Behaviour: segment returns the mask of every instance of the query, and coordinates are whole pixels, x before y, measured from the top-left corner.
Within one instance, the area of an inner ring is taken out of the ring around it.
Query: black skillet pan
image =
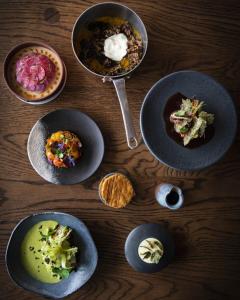
[[[138,145],[138,143],[133,125],[132,119],[129,108],[128,103],[125,86],[125,78],[129,76],[141,63],[146,53],[148,43],[148,39],[146,29],[142,21],[138,15],[133,11],[127,7],[123,5],[115,3],[110,2],[106,2],[92,6],[86,10],[79,16],[74,25],[72,33],[72,45],[73,51],[79,63],[87,70],[93,74],[103,79],[103,82],[112,81],[115,87],[120,104],[121,109],[123,118],[124,125],[126,133],[127,142],[130,149],[136,148]],[[78,55],[79,47],[79,35],[82,30],[90,23],[95,21],[99,18],[104,16],[119,17],[127,21],[140,33],[143,43],[143,54],[141,59],[138,65],[128,72],[115,76],[104,76],[100,74],[94,72],[87,67],[81,60]]]

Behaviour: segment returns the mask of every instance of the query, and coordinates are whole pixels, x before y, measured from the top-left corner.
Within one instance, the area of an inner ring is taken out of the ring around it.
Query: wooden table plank
[[[240,140],[238,136],[233,146],[222,161],[208,169],[196,172],[186,172],[173,170],[162,165],[153,158],[142,142],[136,150],[128,150],[118,102],[112,84],[104,84],[89,74],[79,66],[73,54],[70,41],[72,28],[76,18],[84,9],[100,1],[11,1],[1,0],[0,5],[0,65],[2,70],[4,59],[9,49],[18,43],[33,40],[49,43],[58,51],[65,62],[68,70],[68,79],[64,91],[56,101],[40,107],[26,106],[11,95],[0,77],[1,100],[0,120],[1,137],[0,154],[1,165],[0,180],[0,213],[0,299],[13,300],[17,298],[27,300],[43,298],[19,289],[10,281],[5,266],[4,257],[7,241],[12,230],[20,219],[34,212],[49,210],[63,211],[74,214],[85,222],[91,231],[99,251],[99,265],[93,278],[79,291],[68,298],[74,300],[86,299],[95,300],[146,300],[168,299],[173,300],[190,299],[201,300],[237,299],[239,295],[240,255],[240,202],[239,191],[240,169]],[[139,115],[142,100],[152,84],[165,75],[181,69],[192,69],[204,72],[214,77],[231,92],[239,112],[240,100],[239,71],[240,67],[240,2],[236,0],[225,1],[195,0],[160,0],[140,1],[133,0],[121,2],[138,12],[146,25],[149,37],[149,49],[142,65],[127,82],[127,91],[137,133],[140,138]],[[57,186],[47,183],[34,172],[27,158],[26,145],[28,135],[34,123],[43,115],[57,108],[75,108],[89,114],[99,125],[104,135],[106,143],[106,151],[102,165],[94,176],[84,183],[71,186]],[[131,229],[144,222],[162,222],[169,227],[175,238],[177,246],[177,255],[174,262],[159,274],[142,274],[134,272],[127,263],[124,256],[124,242]],[[129,206],[122,210],[113,210],[103,205],[98,198],[98,182],[103,175],[114,170],[127,172],[135,184],[137,196]],[[164,181],[171,182],[183,187],[187,204],[180,210],[175,213],[162,208],[154,200],[154,189],[157,184]]]

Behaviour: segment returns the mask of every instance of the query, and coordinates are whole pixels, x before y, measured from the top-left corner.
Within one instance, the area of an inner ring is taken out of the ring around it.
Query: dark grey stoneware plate
[[[160,161],[166,165],[179,170],[198,170],[209,166],[220,160],[230,147],[234,140],[236,134],[237,124],[237,117],[235,107],[231,98],[227,91],[217,82],[209,76],[195,71],[180,71],[171,74],[161,79],[150,89],[146,96],[142,106],[140,120],[141,131],[143,136],[144,141],[151,153]],[[165,106],[169,97],[179,92],[188,97],[195,96],[206,103],[206,110],[215,114],[214,128],[215,132],[211,140],[207,143],[196,148],[190,149],[178,144],[167,135],[163,115]]]
[[[31,131],[28,139],[27,150],[29,159],[33,167],[39,175],[49,182],[56,184],[73,184],[81,182],[92,176],[98,168],[102,160],[104,153],[104,144],[103,137],[99,128],[93,120],[85,114],[77,110],[71,109],[61,109],[49,113],[36,122]],[[82,150],[83,155],[75,167],[67,169],[59,169],[49,164],[45,155],[45,147],[46,139],[54,132],[59,130],[69,130],[76,134],[80,139],[83,145]]]
[[[137,227],[130,232],[125,243],[125,255],[128,262],[136,271],[147,273],[151,273],[159,271],[165,267],[173,260],[174,254],[174,242],[170,234],[166,228],[160,224],[148,223],[150,224],[143,224]],[[138,254],[138,248],[140,243],[145,239],[150,237],[155,238],[162,242],[164,250],[164,253],[158,264],[150,264],[143,262],[140,258]]]
[[[57,299],[65,297],[76,291],[88,281],[93,274],[97,266],[98,256],[96,247],[90,233],[84,223],[74,216],[68,214],[57,212],[46,212],[32,215],[20,221],[14,229],[8,243],[6,253],[6,263],[9,275],[17,285],[25,289],[50,298]],[[80,255],[78,259],[78,264],[76,270],[71,273],[69,277],[55,284],[45,284],[31,277],[25,270],[21,263],[20,254],[20,248],[22,240],[30,228],[37,223],[44,220],[55,220],[61,224],[69,226],[73,229],[73,244],[79,247],[80,251]]]

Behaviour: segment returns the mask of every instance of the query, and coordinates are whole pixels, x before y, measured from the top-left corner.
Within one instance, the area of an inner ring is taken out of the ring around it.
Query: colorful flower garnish
[[[47,140],[46,147],[45,145],[46,154],[48,161],[55,166],[59,168],[67,168],[74,167],[81,156],[81,149],[82,145],[78,137],[74,134],[68,131],[60,131],[53,133]]]

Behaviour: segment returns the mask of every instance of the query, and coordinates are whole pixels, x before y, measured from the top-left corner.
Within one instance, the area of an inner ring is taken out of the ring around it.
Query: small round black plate
[[[150,224],[143,224],[137,227],[130,232],[125,243],[125,255],[128,262],[135,270],[140,272],[149,273],[158,272],[169,264],[172,260],[174,256],[174,243],[172,238],[170,234],[166,228],[160,224],[154,224],[148,223]],[[149,264],[142,261],[138,254],[138,248],[140,243],[147,238],[155,238],[159,240],[163,245],[164,251],[163,255],[158,264]]]
[[[209,166],[215,163],[222,158],[233,142],[236,134],[237,124],[237,117],[235,108],[232,99],[226,90],[217,82],[209,76],[195,71],[180,71],[171,74],[158,81],[150,90],[147,94],[143,103],[141,111],[140,122],[141,130],[145,144],[154,156],[160,161],[166,165],[179,170],[198,170]],[[210,141],[194,149],[187,148],[178,144],[167,134],[164,117],[164,110],[168,99],[177,93],[180,93],[190,98],[195,97],[205,102],[205,111],[215,114],[214,129],[214,135]]]
[[[59,299],[68,296],[83,286],[90,278],[93,274],[96,268],[98,259],[98,255],[96,247],[90,233],[84,223],[74,216],[65,213],[55,212],[45,212],[32,215],[20,221],[14,229],[9,240],[6,252],[6,263],[8,272],[13,281],[19,286],[25,289],[52,299]],[[72,233],[73,237],[73,245],[79,247],[79,257],[77,266],[75,271],[71,272],[70,276],[66,279],[62,280],[58,283],[52,284],[43,283],[31,277],[21,264],[21,259],[20,250],[21,244],[26,234],[33,225],[45,220],[54,220],[63,225],[71,227],[73,229]]]
[[[39,175],[49,182],[56,184],[73,184],[81,182],[90,177],[98,168],[102,160],[104,153],[104,144],[103,137],[99,128],[93,120],[85,114],[77,110],[71,109],[61,109],[49,113],[37,121],[31,131],[28,139],[27,150],[29,159],[33,167]],[[48,161],[45,154],[45,146],[47,138],[53,133],[60,130],[68,130],[76,134],[82,142],[82,156],[76,166],[68,169],[60,168],[59,169],[51,165]]]

